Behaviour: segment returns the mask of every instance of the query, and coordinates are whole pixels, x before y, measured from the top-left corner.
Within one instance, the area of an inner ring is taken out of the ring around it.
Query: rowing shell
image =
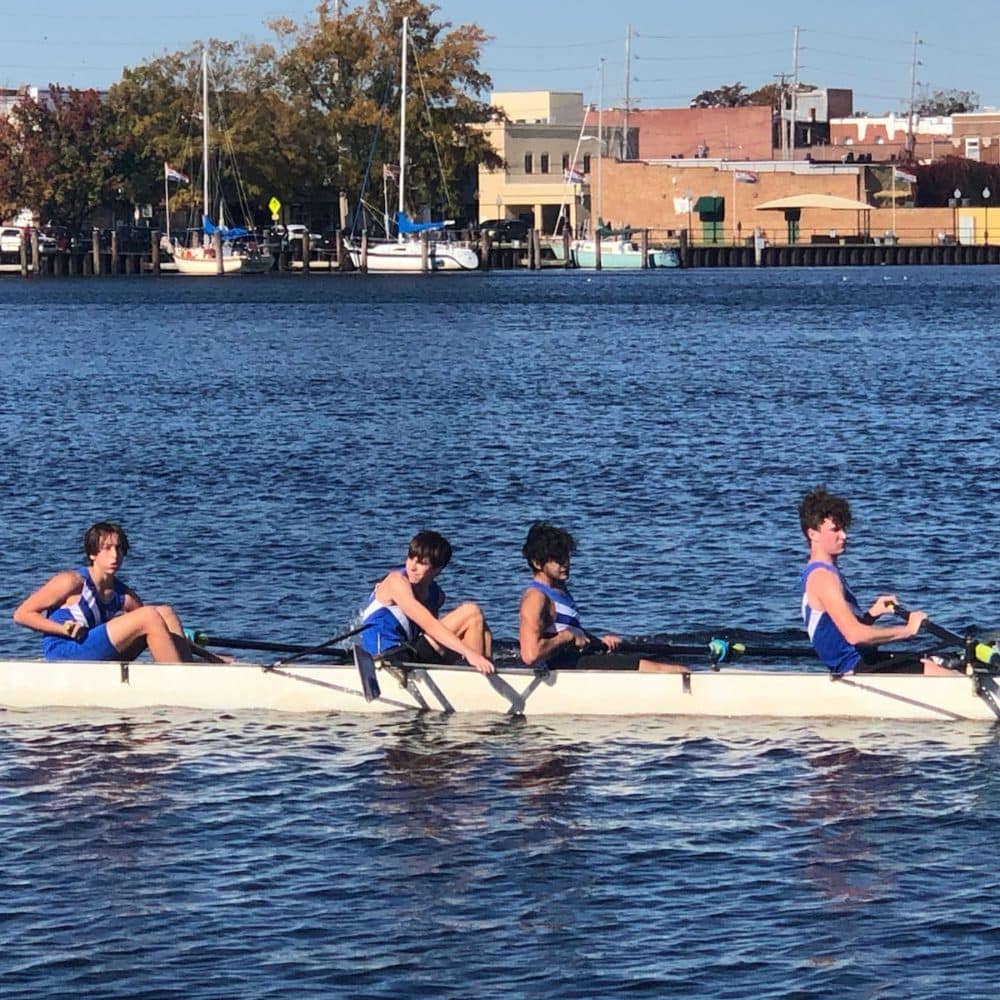
[[[944,677],[901,674],[865,674],[834,680],[824,673],[737,669],[676,674],[601,670],[567,670],[538,674],[528,669],[505,669],[487,678],[466,667],[380,666],[377,673],[379,696],[368,699],[360,670],[347,664],[290,665],[118,662],[81,663],[10,660],[0,662],[0,706],[17,709],[48,707],[132,709],[168,706],[214,711],[267,710],[294,712],[387,712],[413,710],[492,714],[626,716],[631,715],[996,721],[1000,716],[1000,688],[994,675]]]

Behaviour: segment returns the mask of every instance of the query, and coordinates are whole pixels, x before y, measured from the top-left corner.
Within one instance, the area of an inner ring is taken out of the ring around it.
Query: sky
[[[572,0],[565,2],[526,0],[438,0],[438,19],[455,25],[477,23],[494,39],[484,47],[480,65],[498,91],[537,90],[581,91],[586,102],[622,107],[628,76],[630,107],[684,107],[699,92],[740,81],[750,90],[794,72],[795,28],[799,28],[798,79],[808,84],[854,89],[854,110],[874,115],[907,110],[913,85],[915,55],[916,99],[935,90],[973,90],[984,107],[1000,107],[1000,78],[991,51],[1000,35],[1000,5],[992,0],[877,2],[857,0],[807,4],[797,0],[721,0],[703,5],[666,0]],[[38,5],[19,0],[0,0],[0,87],[64,85],[105,88],[120,78],[122,69],[210,38],[273,41],[267,22],[282,15],[301,23],[313,18],[318,0],[168,0],[159,4],[114,0],[50,0]],[[630,58],[626,62],[626,40],[631,30]]]

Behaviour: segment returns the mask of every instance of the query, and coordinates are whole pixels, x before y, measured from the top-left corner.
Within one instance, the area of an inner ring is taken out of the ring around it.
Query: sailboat
[[[225,227],[221,200],[219,207],[219,224],[213,223],[210,214],[210,128],[208,86],[208,53],[206,48],[202,54],[203,181],[202,224],[204,239],[202,246],[182,246],[174,243],[173,254],[177,271],[182,274],[204,276],[235,273],[264,273],[272,269],[273,259],[269,251],[253,242],[253,234],[244,227]],[[217,255],[215,233],[221,236],[221,260]],[[246,245],[238,246],[233,241],[246,241]],[[169,219],[169,204],[166,213]]]
[[[425,257],[423,233],[428,233],[450,224],[451,220],[422,223],[414,222],[405,211],[406,155],[406,117],[408,17],[404,17],[402,27],[402,44],[400,98],[400,136],[398,178],[398,210],[396,215],[397,237],[395,241],[369,242],[364,253],[359,241],[353,238],[347,241],[347,250],[356,269],[367,265],[368,272],[403,273],[419,272],[423,269],[449,271],[474,270],[479,267],[478,255],[471,248],[440,240],[427,239]]]

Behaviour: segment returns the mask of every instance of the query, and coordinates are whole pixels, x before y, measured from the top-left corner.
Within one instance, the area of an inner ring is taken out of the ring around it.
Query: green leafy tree
[[[283,42],[280,54],[261,51],[262,62],[271,56],[269,75],[282,109],[274,124],[294,160],[317,175],[322,183],[357,193],[367,172],[381,175],[382,167],[398,160],[400,86],[399,71],[402,18],[408,14],[411,51],[407,96],[407,190],[409,207],[449,211],[456,207],[455,186],[464,172],[473,171],[481,164],[500,167],[501,162],[476,125],[489,121],[493,110],[480,97],[490,86],[490,78],[478,69],[479,52],[487,37],[478,26],[455,27],[435,20],[437,7],[410,0],[371,0],[336,17],[325,2],[317,8],[317,20],[300,27],[285,19],[271,24]]]
[[[274,151],[268,113],[274,101],[265,80],[260,77],[260,61],[241,44],[211,40],[181,52],[169,54],[125,71],[122,80],[111,88],[108,99],[118,130],[117,176],[125,198],[135,203],[163,201],[165,162],[191,177],[191,186],[171,186],[171,207],[189,208],[192,224],[200,224],[203,185],[201,60],[203,49],[209,51],[210,190],[228,206],[227,221],[256,224],[266,219],[264,206],[274,170],[281,170],[280,150]],[[207,206],[213,217],[216,206]]]

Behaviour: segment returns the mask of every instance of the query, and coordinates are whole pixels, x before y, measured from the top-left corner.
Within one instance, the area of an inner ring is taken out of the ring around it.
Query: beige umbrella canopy
[[[833,195],[808,193],[784,197],[757,205],[756,210],[820,209],[869,211],[874,207],[864,202]]]

